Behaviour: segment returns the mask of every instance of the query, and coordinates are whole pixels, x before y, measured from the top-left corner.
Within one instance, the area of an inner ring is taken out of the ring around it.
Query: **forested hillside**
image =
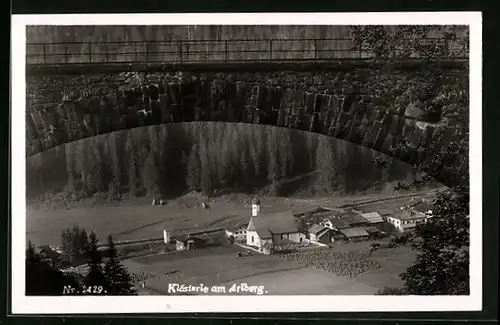
[[[63,191],[71,201],[104,193],[110,201],[126,195],[139,196],[145,195],[170,197],[180,195],[189,190],[196,190],[211,194],[223,190],[251,193],[264,190],[271,195],[287,196],[298,193],[321,194],[336,192],[352,193],[383,185],[389,181],[402,180],[411,177],[411,167],[399,162],[392,162],[383,170],[373,164],[379,153],[345,141],[307,132],[274,127],[218,122],[194,122],[143,127],[101,135],[69,143],[27,158],[27,200],[37,200]]]

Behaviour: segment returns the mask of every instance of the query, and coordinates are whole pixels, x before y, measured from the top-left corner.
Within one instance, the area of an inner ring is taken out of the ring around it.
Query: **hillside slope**
[[[211,194],[219,194],[223,191],[249,193],[265,190],[268,195],[285,196],[300,194],[315,195],[334,193],[354,193],[383,186],[387,183],[412,178],[411,166],[385,158],[389,163],[385,170],[380,170],[373,161],[382,154],[345,141],[307,132],[275,127],[212,122],[194,122],[143,127],[106,134],[69,143],[27,158],[27,202],[41,202],[55,195],[64,195],[65,199],[74,201],[99,195],[110,201],[119,200],[125,196],[136,197],[145,195],[171,197],[181,195],[191,190],[196,190]]]

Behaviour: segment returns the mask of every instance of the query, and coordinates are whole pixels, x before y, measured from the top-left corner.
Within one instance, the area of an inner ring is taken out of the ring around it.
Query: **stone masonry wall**
[[[414,163],[424,158],[450,149],[449,143],[455,143],[452,149],[457,158],[449,165],[466,167],[468,148],[468,121],[462,117],[468,116],[468,103],[449,105],[450,86],[467,91],[468,75],[464,70],[451,70],[431,79],[432,71],[403,70],[385,71],[373,69],[356,69],[350,72],[335,71],[323,72],[203,73],[124,73],[71,76],[27,76],[27,155],[32,155],[64,143],[112,131],[153,124],[198,121],[219,121],[267,124],[325,134],[350,141],[382,152],[409,163]]]

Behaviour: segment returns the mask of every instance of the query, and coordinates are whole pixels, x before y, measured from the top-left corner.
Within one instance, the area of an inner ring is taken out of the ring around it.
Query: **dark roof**
[[[425,213],[429,211],[430,209],[432,212],[433,206],[427,202],[422,201],[422,202],[417,203],[411,206],[411,208],[419,212]]]
[[[363,228],[361,227],[356,227],[352,228],[348,228],[340,230],[340,232],[346,236],[346,237],[351,238],[366,236],[369,236],[368,232]]]
[[[389,217],[400,220],[405,220],[422,219],[423,217],[422,215],[418,215],[415,211],[409,209],[405,209],[397,212],[393,215]]]
[[[263,214],[256,217],[252,217],[249,222],[247,230],[250,231],[256,231],[258,235],[262,238],[272,238],[272,233],[275,234],[293,233],[298,232],[298,229],[296,221],[293,215],[289,210],[285,212],[281,212],[269,214]]]
[[[368,221],[370,223],[376,223],[383,222],[383,218],[381,216],[378,212],[368,212],[370,213],[365,213],[361,214],[361,218],[362,217]]]
[[[374,233],[378,233],[379,231],[379,229],[374,226],[369,226],[371,227],[366,227],[365,229],[369,234]]]
[[[324,229],[326,229],[326,227],[321,225],[315,224],[314,224],[309,228],[308,232],[311,233],[317,234],[318,233]]]
[[[368,223],[368,221],[360,215],[353,213],[351,213],[346,216],[343,215],[341,219],[350,225],[360,224],[364,223]]]
[[[188,235],[182,235],[177,237],[176,240],[176,241],[185,242],[189,240],[201,241],[205,242],[209,240],[206,235],[201,234],[199,235],[194,236]]]
[[[332,230],[328,228],[325,228],[323,229],[316,234],[317,237],[320,237],[332,231]]]
[[[329,220],[335,228],[339,229],[348,228],[349,226],[350,225],[341,219],[339,218],[333,218]]]
[[[248,226],[248,224],[240,224],[242,225],[231,226],[226,228],[227,231],[234,232],[244,230],[246,230]]]

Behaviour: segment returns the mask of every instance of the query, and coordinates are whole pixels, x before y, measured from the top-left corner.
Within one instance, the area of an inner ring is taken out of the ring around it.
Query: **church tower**
[[[252,217],[256,217],[260,212],[260,199],[256,197],[254,197],[252,201]]]

